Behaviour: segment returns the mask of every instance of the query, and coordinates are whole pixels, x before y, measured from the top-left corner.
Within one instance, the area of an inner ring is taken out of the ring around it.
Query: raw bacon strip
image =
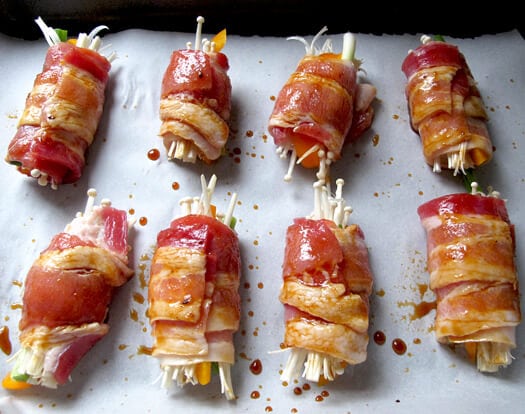
[[[341,197],[343,182],[340,178],[337,182],[337,190],[335,199],[328,195],[328,189],[319,182],[314,185],[316,197],[316,208],[311,218],[298,218],[287,228],[283,268],[283,282],[279,297],[285,308],[285,346],[291,348],[291,354],[281,376],[281,380],[289,382],[297,378],[304,363],[302,376],[311,381],[334,380],[336,376],[342,375],[347,364],[355,365],[364,362],[367,356],[369,316],[369,296],[372,290],[373,280],[363,233],[358,224],[347,225],[350,210]]]
[[[402,70],[408,79],[405,90],[412,127],[420,136],[425,160],[438,173],[443,168],[454,170],[454,176],[460,171],[465,173],[465,169],[477,167],[492,159],[493,149],[486,123],[488,119],[480,93],[464,56],[456,46],[440,41],[432,41],[427,35],[421,38],[423,44],[409,53],[402,64]]]
[[[229,125],[231,106],[231,82],[228,74],[229,64],[227,56],[220,51],[226,40],[226,31],[220,32],[211,42],[205,39],[201,41],[201,31],[204,18],[199,16],[194,50],[189,43],[187,49],[174,51],[164,75],[162,82],[160,110],[160,118],[162,122],[159,135],[163,140],[169,160],[178,159],[187,162],[195,162],[197,157],[208,163],[215,161],[222,155],[229,135]]]
[[[60,233],[53,237],[49,245],[33,263],[27,275],[24,285],[22,318],[19,323],[21,348],[13,357],[16,361],[10,376],[15,380],[54,388],[65,383],[81,358],[101,339],[109,332],[107,317],[115,289],[128,281],[134,273],[128,266],[128,225],[126,212],[114,208],[108,200],[103,200],[100,206],[93,206],[96,191],[90,190],[85,212],[80,214]]]
[[[346,142],[354,141],[371,126],[374,115],[374,110],[371,104],[376,95],[376,89],[372,85],[358,83],[358,73],[360,62],[354,59],[355,39],[351,33],[344,34],[343,54],[333,54],[331,43],[328,39],[320,51],[314,48],[315,41],[328,29],[324,27],[314,38],[309,46],[303,38],[295,37],[289,38],[303,42],[306,47],[306,54],[278,94],[268,125],[268,131],[272,136],[282,159],[291,153],[289,170],[284,179],[290,181],[294,163],[301,164],[307,168],[319,168],[318,178],[323,181],[328,174],[327,167],[331,162],[340,158],[343,146]]]
[[[229,400],[235,398],[231,381],[230,370],[235,361],[233,335],[239,329],[240,313],[240,297],[238,292],[241,270],[240,248],[237,235],[233,229],[224,223],[231,223],[236,194],[232,198],[226,217],[216,217],[214,208],[210,203],[216,180],[214,175],[207,185],[202,175],[201,179],[203,190],[200,199],[184,199],[180,202],[184,210],[184,215],[172,221],[169,228],[158,232],[157,245],[151,264],[148,297],[149,306],[148,313],[154,339],[152,355],[158,359],[163,373],[163,386],[168,387],[175,381],[180,387],[188,383],[206,385],[210,380],[211,365],[217,363],[223,392]]]
[[[521,315],[517,272],[515,262],[515,243],[514,226],[510,221],[504,201],[498,198],[496,193],[488,196],[475,191],[471,194],[455,194],[439,197],[420,206],[418,212],[427,237],[428,270],[430,274],[430,287],[436,294],[437,306],[435,322],[436,337],[439,342],[447,344],[463,344],[471,357],[476,359],[478,370],[485,372],[496,372],[502,367],[509,366],[512,360],[511,352],[516,346],[516,327],[521,321]]]
[[[62,41],[51,27],[47,27],[40,18],[35,21],[41,28],[50,45],[41,73],[36,76],[32,90],[27,97],[24,111],[19,120],[17,132],[10,142],[5,160],[16,167],[21,173],[38,179],[38,183],[45,186],[49,183],[54,188],[61,184],[76,182],[81,176],[85,163],[85,153],[93,141],[102,114],[106,87],[113,57],[106,58],[98,52],[102,42],[96,33],[108,27],[99,26],[88,35],[81,33],[75,43]]]

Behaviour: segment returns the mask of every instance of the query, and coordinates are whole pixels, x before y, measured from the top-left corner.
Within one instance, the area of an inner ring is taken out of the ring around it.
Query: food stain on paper
[[[256,359],[252,361],[249,367],[251,373],[255,375],[258,375],[262,373],[263,367],[262,363],[260,359]]]
[[[407,350],[407,346],[404,340],[400,338],[395,338],[392,342],[392,348],[394,352],[398,355],[403,355],[405,354]]]
[[[160,157],[160,152],[157,148],[153,148],[148,151],[147,155],[150,160],[155,161],[159,159]]]
[[[9,355],[11,354],[12,350],[12,346],[9,335],[9,330],[8,326],[2,326],[0,329],[0,348],[4,354]]]

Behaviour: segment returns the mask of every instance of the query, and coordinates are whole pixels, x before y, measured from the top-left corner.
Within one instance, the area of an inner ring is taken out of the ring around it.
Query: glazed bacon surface
[[[79,215],[51,240],[49,245],[32,264],[24,283],[22,316],[19,323],[21,348],[14,357],[16,362],[11,374],[15,380],[54,388],[67,382],[74,368],[82,358],[109,330],[107,319],[115,289],[127,282],[134,273],[128,266],[128,225],[126,212],[112,207],[107,200],[99,206],[91,206],[96,193],[90,189],[87,210]]]
[[[79,36],[75,44],[52,37],[42,70],[36,77],[32,90],[27,97],[24,111],[19,120],[17,130],[8,147],[6,161],[16,166],[21,173],[36,178],[41,185],[51,184],[55,189],[57,185],[76,182],[80,178],[85,165],[85,157],[86,151],[93,141],[103,110],[105,92],[111,66],[110,60],[97,52],[101,39],[95,34],[106,26],[100,26],[88,35]],[[45,36],[55,32],[40,20]]]
[[[292,350],[281,379],[290,382],[299,376],[304,365],[302,376],[309,380],[321,383],[343,374],[346,366],[364,362],[367,356],[369,317],[369,297],[372,291],[373,279],[363,232],[357,224],[347,225],[343,207],[343,199],[337,198],[339,205],[332,217],[316,214],[311,218],[296,218],[287,230],[283,267],[283,281],[279,298],[284,305],[285,328],[284,345]],[[326,191],[318,182],[315,191]],[[338,183],[342,188],[342,179]]]
[[[480,371],[494,372],[512,362],[510,351],[516,347],[515,330],[521,319],[517,271],[515,263],[515,242],[514,227],[510,221],[504,201],[496,197],[467,193],[447,195],[430,201],[418,207],[418,213],[427,236],[428,270],[430,274],[430,287],[436,294],[437,307],[435,321],[435,334],[439,342],[451,344],[463,344],[471,357],[476,360]]]
[[[208,163],[217,160],[222,154],[229,135],[232,85],[228,74],[229,64],[227,56],[219,51],[225,41],[225,32],[221,32],[216,41],[200,41],[200,31],[204,19],[200,18],[194,49],[174,50],[163,77],[161,90],[160,117],[162,122],[159,134],[163,140],[169,159],[180,159],[186,162],[195,162],[197,157]]]
[[[422,37],[423,44],[409,53],[402,63],[402,70],[408,79],[405,89],[412,129],[420,135],[425,160],[437,173],[443,168],[453,170],[455,174],[484,164],[492,158],[493,149],[487,126],[488,117],[478,88],[464,56],[456,46],[442,41],[433,41],[426,37]]]
[[[359,62],[353,60],[354,37],[350,33],[346,34],[343,54],[331,53],[331,42],[326,43],[321,52],[314,49],[315,40],[327,29],[323,28],[309,46],[302,38],[290,38],[300,40],[307,45],[307,52],[278,94],[268,124],[268,130],[278,147],[278,151],[285,157],[292,150],[291,163],[297,162],[308,168],[318,168],[322,170],[320,180],[324,177],[324,165],[340,158],[344,144],[355,140],[371,127],[374,115],[374,110],[371,104],[376,95],[376,90],[373,85],[360,83],[358,79]],[[285,178],[290,180],[290,171]]]
[[[210,381],[211,363],[218,365],[223,394],[229,399],[235,399],[230,376],[230,368],[235,362],[233,334],[239,329],[240,313],[240,296],[238,291],[241,274],[241,261],[238,237],[234,230],[224,223],[231,221],[231,215],[227,215],[224,222],[213,216],[208,203],[201,204],[190,199],[183,201],[187,208],[186,214],[173,220],[168,228],[158,233],[156,250],[152,259],[148,292],[148,312],[154,340],[152,355],[159,360],[163,374],[163,386],[168,387],[174,382],[181,386],[190,383],[206,384]],[[211,187],[215,185],[212,176]],[[204,193],[210,191],[205,187]]]

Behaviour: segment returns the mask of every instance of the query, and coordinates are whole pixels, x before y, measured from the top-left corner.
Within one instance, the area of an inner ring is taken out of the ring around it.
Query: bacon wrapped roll
[[[107,321],[110,304],[116,288],[127,282],[134,273],[128,266],[128,225],[126,212],[112,207],[109,200],[103,200],[100,206],[93,205],[96,192],[90,189],[85,213],[80,213],[66,226],[64,231],[57,234],[46,248],[33,263],[24,281],[22,316],[19,324],[21,349],[13,356],[15,363],[10,375],[13,380],[54,388],[67,382],[74,368],[87,352],[109,332]]]
[[[226,30],[221,31],[211,42],[205,39],[201,41],[201,30],[204,19],[199,15],[194,50],[189,43],[187,49],[174,51],[162,81],[160,111],[161,126],[159,135],[163,140],[169,160],[179,159],[185,162],[195,162],[197,157],[207,163],[217,160],[223,153],[229,134],[229,124],[231,108],[231,82],[228,75],[229,63],[227,56],[220,52],[226,41]]]
[[[32,90],[27,97],[24,111],[18,122],[17,132],[10,142],[5,160],[16,167],[23,174],[38,179],[38,183],[44,186],[49,184],[54,188],[61,184],[76,182],[80,178],[85,165],[85,155],[88,148],[92,143],[102,114],[105,97],[105,89],[108,81],[113,55],[106,58],[98,52],[102,43],[98,33],[108,27],[99,25],[88,35],[81,33],[76,40],[67,41],[64,36],[60,37],[58,33],[64,34],[47,26],[40,18],[36,20],[50,46],[47,52],[42,72],[37,75]]]
[[[337,181],[336,200],[328,196],[326,187],[317,182],[315,186],[316,208],[311,218],[296,218],[287,230],[283,267],[283,282],[279,297],[285,308],[285,324],[284,345],[292,350],[280,379],[289,382],[297,378],[304,364],[303,377],[310,381],[320,382],[330,381],[343,374],[346,366],[364,362],[367,356],[369,317],[369,297],[372,291],[373,279],[363,232],[357,224],[347,224],[350,211],[341,196],[343,179]]]
[[[471,193],[453,194],[436,198],[421,205],[417,210],[427,236],[428,271],[430,275],[430,287],[436,295],[435,335],[438,341],[445,344],[462,344],[469,356],[475,361],[479,370],[485,372],[496,372],[501,367],[507,366],[512,362],[511,350],[516,347],[516,326],[521,322],[521,315],[518,280],[515,262],[515,241],[514,226],[510,221],[504,200],[497,198],[497,193],[487,196],[475,191]]]
[[[239,329],[240,313],[240,296],[238,292],[241,273],[240,249],[237,234],[228,224],[232,224],[232,216],[236,195],[232,197],[228,213],[223,217],[216,217],[214,207],[210,203],[216,180],[214,175],[208,185],[202,177],[203,192],[200,199],[187,198],[181,201],[185,215],[173,220],[168,228],[158,233],[156,249],[151,263],[150,278],[148,288],[148,316],[151,323],[154,340],[152,355],[159,360],[163,375],[162,386],[167,388],[175,382],[181,387],[188,383],[206,385],[211,379],[212,366],[218,367],[223,394],[230,400],[235,398],[231,380],[230,369],[235,361],[233,335]]]
[[[405,92],[408,104],[411,126],[421,139],[425,161],[433,168],[434,172],[440,172],[442,168],[453,170],[455,175],[460,171],[480,166],[492,159],[493,149],[487,126],[488,117],[480,93],[464,56],[456,46],[442,41],[433,41],[427,35],[421,38],[423,44],[416,49],[409,52],[402,64],[402,70],[407,78]]]
[[[300,164],[306,168],[320,168],[318,178],[322,180],[327,176],[326,168],[331,162],[340,158],[343,146],[346,142],[354,141],[372,125],[374,110],[371,104],[376,95],[376,89],[373,85],[359,83],[357,75],[361,61],[354,59],[355,37],[350,32],[344,35],[343,50],[341,54],[333,54],[331,41],[327,40],[320,51],[315,48],[315,41],[328,29],[324,27],[314,38],[310,45],[301,37],[290,37],[305,43],[306,53],[279,93],[268,123],[268,130],[277,146],[277,151],[283,159],[290,154],[290,166],[284,180],[290,180],[294,164]]]

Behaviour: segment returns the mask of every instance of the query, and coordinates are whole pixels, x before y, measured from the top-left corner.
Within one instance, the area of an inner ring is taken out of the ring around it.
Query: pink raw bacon
[[[340,178],[337,182],[337,190],[335,198],[327,193],[327,188],[319,182],[315,182],[316,207],[311,217],[298,218],[287,228],[283,268],[283,282],[279,297],[284,306],[285,331],[284,344],[291,352],[280,379],[289,383],[301,375],[308,380],[317,382],[330,381],[343,374],[346,366],[364,362],[367,356],[369,316],[369,297],[372,290],[373,278],[368,258],[368,251],[361,228],[357,224],[347,225],[350,208],[346,207],[341,195],[343,182]]]
[[[444,168],[452,170],[456,176],[458,172],[465,173],[466,169],[475,168],[489,162],[493,155],[493,149],[487,126],[488,117],[478,88],[464,56],[456,46],[442,41],[431,40],[428,36],[421,36],[422,45],[408,53],[402,64],[401,68],[407,79],[405,90],[412,129],[420,135],[424,157],[427,164],[431,166],[434,172],[439,172]]]
[[[429,201],[418,207],[418,213],[427,235],[428,270],[430,274],[430,288],[435,292],[437,303],[435,322],[435,333],[438,341],[447,344],[461,344],[476,362],[479,370],[485,372],[496,372],[502,367],[509,366],[512,360],[511,352],[516,346],[516,327],[521,321],[519,289],[515,257],[515,242],[514,227],[510,221],[504,200],[498,198],[496,193],[488,196],[474,192],[470,194],[465,193],[446,195]]]
[[[227,399],[235,399],[229,370],[235,361],[233,334],[239,329],[240,313],[240,296],[238,292],[241,274],[241,262],[238,236],[230,226],[236,196],[232,197],[229,209],[223,220],[216,216],[210,203],[216,180],[214,175],[208,185],[201,176],[203,190],[200,199],[187,198],[181,201],[185,215],[173,220],[168,228],[158,232],[157,245],[151,265],[148,295],[149,306],[148,311],[154,342],[152,355],[159,360],[163,375],[162,386],[167,387],[174,383],[182,387],[187,383],[206,385],[211,379],[211,366],[217,364],[223,391]]]
[[[93,205],[96,192],[90,189],[86,209],[53,238],[48,246],[33,263],[25,279],[22,316],[19,323],[21,348],[14,356],[15,364],[10,376],[13,380],[54,388],[66,382],[77,364],[90,349],[108,333],[107,317],[115,289],[127,282],[134,273],[128,266],[128,254],[130,250],[128,243],[128,224],[126,212],[112,207],[109,200],[103,200],[100,206]]]
[[[230,132],[229,125],[231,106],[231,82],[228,75],[229,65],[227,56],[220,52],[226,40],[225,31],[221,32],[211,41],[201,40],[201,30],[204,19],[199,15],[195,44],[193,49],[175,50],[165,71],[162,82],[160,109],[160,118],[162,122],[159,135],[163,140],[169,160],[179,159],[185,162],[195,162],[198,157],[206,163],[212,163],[222,155]]]
[[[61,40],[53,29],[49,27],[40,18],[35,21],[41,28],[50,45],[41,73],[36,76],[32,91],[28,94],[24,111],[18,122],[17,132],[10,142],[5,160],[16,167],[23,174],[38,179],[38,183],[42,185],[50,184],[54,188],[61,184],[76,182],[80,177],[85,165],[85,153],[93,141],[102,114],[107,83],[113,55],[107,58],[97,52],[102,42],[96,34],[106,26],[98,26],[89,35],[80,34],[75,44]]]
[[[343,53],[339,54],[332,53],[330,40],[326,42],[320,52],[314,48],[315,41],[327,30],[326,26],[314,38],[309,45],[303,38],[297,37],[289,38],[302,41],[306,47],[306,54],[278,94],[274,107],[268,122],[268,130],[278,148],[278,152],[284,158],[291,152],[289,169],[284,180],[290,180],[294,164],[300,164],[306,168],[319,168],[318,178],[324,180],[328,175],[327,168],[330,163],[340,158],[344,144],[355,140],[371,126],[375,111],[371,105],[376,95],[375,86],[358,82],[359,61],[354,58],[355,38],[350,32],[344,35]]]

